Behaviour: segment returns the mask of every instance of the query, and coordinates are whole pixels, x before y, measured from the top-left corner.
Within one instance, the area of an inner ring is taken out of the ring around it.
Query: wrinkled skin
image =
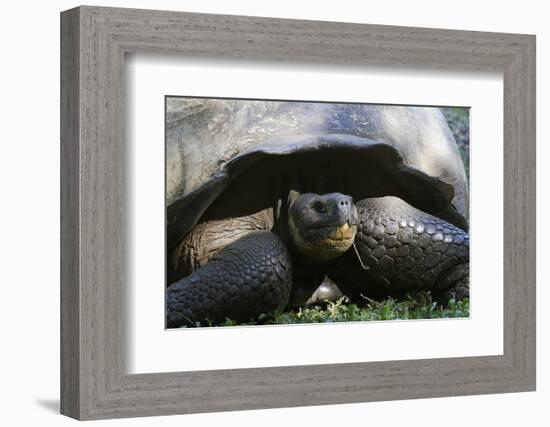
[[[289,209],[289,224],[290,234],[293,244],[299,252],[312,261],[321,262],[337,258],[344,254],[352,245],[354,241],[358,223],[357,210],[351,197],[338,193],[333,193],[322,195],[308,193],[292,199]]]

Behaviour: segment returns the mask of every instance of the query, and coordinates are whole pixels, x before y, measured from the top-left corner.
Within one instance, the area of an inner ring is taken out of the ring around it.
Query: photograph
[[[166,253],[165,311],[167,328],[268,325],[423,319],[465,318],[470,317],[469,236],[469,180],[470,110],[467,106],[396,105],[302,100],[238,99],[166,95],[165,100],[165,231]]]

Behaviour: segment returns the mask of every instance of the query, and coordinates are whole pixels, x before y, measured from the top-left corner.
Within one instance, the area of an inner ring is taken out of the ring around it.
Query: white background
[[[353,71],[333,67],[305,66],[295,67],[281,63],[194,60],[133,54],[126,62],[128,83],[128,142],[132,167],[129,215],[132,239],[129,254],[131,276],[129,280],[130,372],[136,373],[340,363],[502,354],[502,188],[503,184],[502,147],[502,77],[500,73],[456,73],[421,70],[393,70],[381,67],[365,67]],[[194,329],[165,331],[164,326],[164,179],[164,145],[152,143],[164,139],[164,94],[194,95],[272,99],[291,99],[426,105],[467,105],[471,107],[471,187],[470,208],[471,264],[471,318],[464,319],[376,322],[356,322],[334,325],[308,325]],[[215,342],[218,348],[232,348],[224,353],[203,351]]]
[[[59,11],[79,4],[71,1],[11,3],[3,4],[1,82],[2,150],[0,167],[2,196],[1,225],[2,342],[1,360],[3,368],[0,418],[4,425],[67,425],[73,421],[58,415],[59,351],[59,107]],[[542,118],[550,116],[547,77],[550,73],[548,13],[542,1],[502,2],[461,1],[457,2],[427,1],[359,2],[354,0],[333,2],[282,0],[270,2],[232,0],[158,1],[97,1],[102,5],[324,20],[492,31],[537,33],[538,111],[538,219],[548,217],[548,182],[550,171],[542,166],[550,160],[543,142],[550,137],[547,123]],[[489,423],[497,426],[549,425],[550,373],[548,369],[549,316],[542,303],[550,297],[548,288],[543,287],[550,277],[543,265],[549,254],[542,242],[550,237],[545,221],[538,221],[538,332],[538,392],[526,393],[298,408],[109,421],[110,425],[178,425],[200,426],[233,425],[246,426],[318,424],[329,425],[361,424],[422,426],[433,423],[455,426]]]

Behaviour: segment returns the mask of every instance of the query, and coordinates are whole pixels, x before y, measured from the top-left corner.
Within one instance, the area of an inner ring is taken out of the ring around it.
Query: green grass
[[[469,109],[461,107],[448,107],[446,108],[442,107],[440,109],[446,119],[450,129],[453,134],[463,161],[467,177],[469,178]]]
[[[447,118],[456,117],[457,119],[467,121],[469,118],[469,108],[463,107],[441,107],[442,112],[445,116]]]
[[[458,146],[461,157],[463,161],[464,166],[467,178],[469,179],[469,151],[468,146],[461,145],[459,146]]]
[[[365,300],[365,304],[358,305],[354,303],[350,303],[347,297],[343,297],[336,302],[328,302],[323,306],[313,306],[292,311],[261,314],[258,319],[243,323],[228,319],[217,326],[271,325],[276,324],[332,323],[337,322],[362,321],[398,320],[417,319],[452,318],[469,317],[469,300],[458,301],[450,300],[445,308],[432,300],[429,292],[420,292],[413,295],[409,295],[403,301],[390,298],[383,301]]]

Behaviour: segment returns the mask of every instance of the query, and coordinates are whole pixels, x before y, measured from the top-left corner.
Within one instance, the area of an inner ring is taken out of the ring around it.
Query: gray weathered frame
[[[78,420],[220,411],[524,391],[535,390],[535,36],[527,35],[460,31],[156,11],[90,7],[84,6],[61,13],[61,316],[61,412]],[[494,356],[285,367],[129,375],[125,373],[124,289],[125,285],[125,215],[124,54],[134,52],[165,53],[195,56],[293,61],[325,64],[413,66],[457,70],[490,70],[504,73],[504,355]]]

